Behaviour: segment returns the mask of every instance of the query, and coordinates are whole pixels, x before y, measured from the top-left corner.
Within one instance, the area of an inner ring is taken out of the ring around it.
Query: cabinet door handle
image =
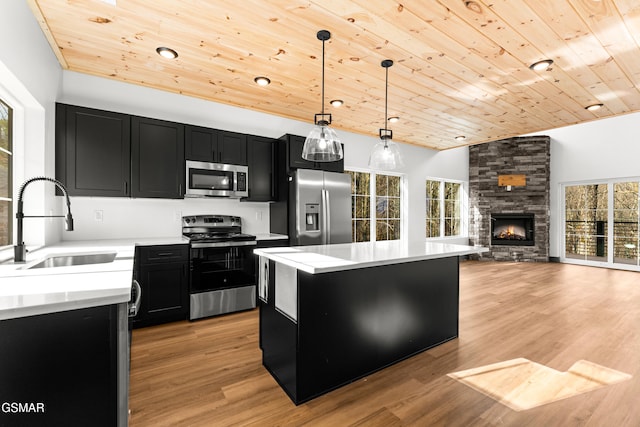
[[[128,195],[128,183],[126,180],[124,183],[124,194],[127,195]]]

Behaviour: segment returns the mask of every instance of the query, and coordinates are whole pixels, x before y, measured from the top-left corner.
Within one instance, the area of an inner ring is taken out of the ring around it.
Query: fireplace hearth
[[[534,233],[534,214],[522,213],[513,214],[499,213],[491,213],[491,245],[535,246]]]

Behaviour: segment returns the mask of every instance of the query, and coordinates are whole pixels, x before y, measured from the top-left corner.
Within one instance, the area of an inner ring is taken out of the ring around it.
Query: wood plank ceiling
[[[384,126],[385,72],[380,61],[391,58],[395,63],[389,70],[388,116],[398,116],[401,121],[389,125],[396,141],[437,149],[485,142],[633,112],[640,111],[640,3],[636,0],[408,0],[404,3],[388,0],[40,0],[27,0],[63,68],[278,115],[311,123],[321,108],[322,44],[316,37],[317,30],[328,29],[332,36],[326,43],[325,110],[333,114],[333,128],[373,136]],[[159,45],[177,50],[179,58],[167,61],[155,53]],[[528,65],[547,58],[555,62],[545,71],[532,71]],[[272,84],[263,88],[254,83],[255,76],[267,76]],[[331,99],[343,99],[344,105],[338,108],[328,105]],[[604,104],[599,111],[585,110],[586,105]],[[454,139],[464,134],[464,142]]]

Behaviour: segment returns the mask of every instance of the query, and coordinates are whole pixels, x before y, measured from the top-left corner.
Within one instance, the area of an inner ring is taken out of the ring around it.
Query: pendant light
[[[388,90],[388,69],[393,65],[393,61],[388,59],[381,62],[381,66],[386,69],[385,94],[385,129],[379,129],[380,142],[376,143],[371,152],[369,160],[369,167],[381,170],[392,170],[404,166],[400,152],[396,144],[392,141],[392,130],[387,128],[388,121],[387,116]]]
[[[323,42],[322,62],[322,110],[320,114],[315,114],[314,121],[315,125],[307,137],[304,144],[302,154],[302,158],[309,161],[320,162],[329,162],[341,160],[343,156],[342,146],[335,131],[329,127],[332,119],[330,114],[324,114],[324,73],[325,51],[325,41],[330,39],[330,32],[326,30],[319,30],[316,37]]]

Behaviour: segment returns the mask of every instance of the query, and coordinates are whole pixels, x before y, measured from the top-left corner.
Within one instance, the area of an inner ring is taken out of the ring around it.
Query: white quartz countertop
[[[452,244],[425,242],[414,242],[410,243],[398,240],[392,241],[368,242],[306,246],[283,247],[259,249],[254,250],[255,254],[266,257],[272,260],[308,273],[315,274],[353,269],[448,257],[482,253],[487,252],[489,248]]]
[[[10,262],[0,263],[0,320],[55,312],[94,306],[115,304],[129,301],[132,283],[134,250],[136,245],[188,244],[181,236],[168,238],[84,241],[67,241],[28,252],[25,263],[17,264]],[[115,261],[107,263],[27,269],[31,266],[50,256],[67,255],[94,254],[107,252],[116,252]]]

